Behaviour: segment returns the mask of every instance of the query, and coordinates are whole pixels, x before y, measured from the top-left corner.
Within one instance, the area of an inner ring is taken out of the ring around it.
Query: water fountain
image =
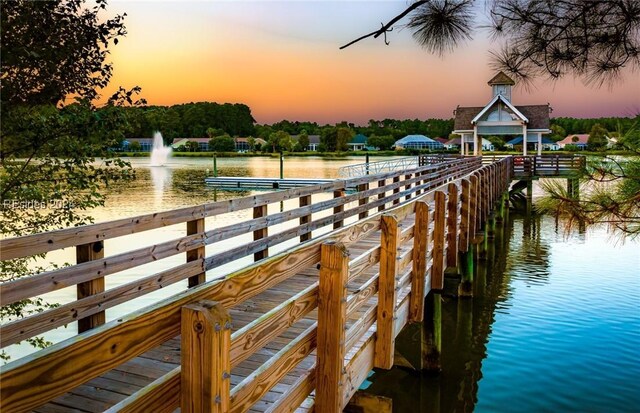
[[[172,151],[171,147],[165,147],[164,145],[163,138],[160,132],[155,132],[154,134],[152,151],[151,154],[150,166],[164,166],[166,163]]]

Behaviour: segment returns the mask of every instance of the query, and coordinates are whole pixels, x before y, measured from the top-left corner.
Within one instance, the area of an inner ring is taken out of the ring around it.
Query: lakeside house
[[[130,139],[123,140],[120,147],[121,151],[130,151],[131,144],[135,142],[140,143],[140,151],[145,152],[151,152],[153,145],[153,138],[128,138]]]
[[[498,72],[488,83],[492,90],[492,99],[483,107],[457,107],[455,111],[454,129],[453,133],[461,136],[461,155],[468,155],[472,149],[474,155],[481,155],[484,144],[468,145],[475,142],[480,142],[481,136],[502,135],[511,135],[520,134],[527,137],[526,142],[536,142],[538,155],[542,152],[542,135],[551,134],[549,117],[550,109],[549,104],[516,106],[511,103],[511,90],[516,82],[502,72]],[[527,154],[527,145],[523,145],[523,155]]]
[[[355,151],[359,151],[363,150],[368,149],[367,146],[368,137],[362,134],[357,134],[347,143],[348,149],[348,150]]]
[[[566,145],[574,145],[577,149],[582,150],[586,150],[588,146],[588,142],[589,134],[572,134],[557,142],[560,147],[564,149]]]
[[[308,145],[306,150],[309,151],[317,151],[320,144],[320,135],[308,135],[309,144]],[[295,142],[297,143],[299,139],[299,135],[291,135],[291,139]]]
[[[444,149],[444,145],[442,143],[423,135],[408,135],[396,141],[394,145],[396,150],[403,149],[419,149],[440,150]]]

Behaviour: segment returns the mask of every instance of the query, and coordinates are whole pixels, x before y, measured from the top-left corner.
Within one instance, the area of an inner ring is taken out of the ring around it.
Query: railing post
[[[407,181],[411,179],[412,175],[413,174],[406,174],[405,177],[405,181]],[[407,191],[412,188],[410,183],[406,185],[405,186],[405,190]],[[409,200],[411,198],[411,194],[407,194],[405,197],[405,200]]]
[[[253,219],[259,218],[266,217],[268,213],[267,209],[267,205],[261,205],[253,208]],[[265,227],[254,231],[253,234],[254,241],[259,240],[268,236],[268,228],[266,225]],[[268,255],[268,247],[261,250],[254,253],[254,261],[258,261],[267,257]]]
[[[299,197],[299,207],[303,207],[311,205],[311,195],[307,195]],[[300,225],[308,224],[311,220],[311,214],[303,216],[299,219]],[[311,232],[306,232],[300,236],[300,242],[304,242],[311,239]]]
[[[204,237],[205,227],[205,221],[203,217],[195,220],[187,222],[187,236],[198,234],[202,234]],[[205,256],[205,245],[186,252],[186,261],[189,262],[203,259]],[[190,288],[206,282],[206,274],[204,271],[194,276],[188,278],[188,287]]]
[[[333,214],[335,215],[343,212],[344,210],[344,204],[340,204],[342,205],[335,206],[333,209]],[[333,192],[334,199],[337,199],[344,196],[344,189],[340,189]],[[344,222],[343,220],[337,220],[339,221],[334,221],[333,228],[333,229],[337,229],[342,227]]]
[[[394,177],[393,178],[393,183],[395,184],[399,182],[400,180],[400,176],[396,176]],[[393,200],[392,204],[395,205],[399,204],[401,199],[397,198]],[[400,188],[399,186],[393,189],[393,194],[396,194],[400,192]]]
[[[461,182],[462,190],[460,195],[461,207],[460,214],[461,216],[460,227],[458,249],[459,252],[467,252],[469,248],[470,230],[470,225],[471,191],[471,185],[469,179],[462,179]]]
[[[367,191],[369,188],[369,183],[365,183],[363,184],[358,185],[358,191],[361,192]],[[358,218],[361,219],[368,217],[370,211],[366,210],[364,211],[359,213]],[[359,206],[362,206],[367,204],[369,199],[367,198],[369,197],[364,197],[360,199],[359,200]]]
[[[446,263],[447,268],[458,268],[458,236],[459,232],[458,225],[458,214],[459,210],[458,205],[458,189],[456,183],[448,183],[448,190],[447,215],[447,240]]]
[[[76,264],[104,258],[104,245],[103,241],[96,241],[96,242],[84,244],[76,246]],[[104,292],[105,288],[105,282],[104,277],[99,277],[92,280],[77,284],[77,299],[79,300],[83,298]],[[78,320],[78,334],[105,323],[105,312],[103,311]]]
[[[342,411],[343,401],[345,342],[347,282],[348,276],[348,251],[342,243],[326,242],[321,246],[318,303],[317,354],[316,383],[316,394],[315,399],[316,411],[320,412],[337,413]]]
[[[386,179],[384,180],[379,180],[378,183],[378,187],[385,187],[386,185]],[[378,194],[378,199],[384,199],[386,196],[386,191],[383,191]],[[385,209],[385,204],[382,204],[378,206],[378,211],[384,211]]]
[[[230,355],[231,331],[231,320],[228,313],[221,304],[210,301],[203,301],[198,303],[189,304],[182,307],[181,318],[181,409],[182,413],[219,412],[228,412],[230,407],[230,374],[231,370]]]
[[[409,320],[412,322],[422,322],[424,314],[424,307],[427,258],[427,249],[429,233],[429,208],[427,203],[423,201],[417,201],[416,205],[414,231],[414,240],[412,256],[412,261],[413,265],[412,272],[411,290],[409,310]]]
[[[388,214],[381,217],[381,245],[377,313],[377,337],[375,345],[374,367],[388,369],[393,366],[395,343],[394,323],[396,299],[396,279],[398,260],[399,227],[397,218],[393,215]]]
[[[444,254],[445,228],[446,194],[441,191],[435,191],[435,198],[434,224],[433,239],[432,266],[432,272],[431,285],[432,289],[442,290],[444,286],[444,263],[445,259]]]

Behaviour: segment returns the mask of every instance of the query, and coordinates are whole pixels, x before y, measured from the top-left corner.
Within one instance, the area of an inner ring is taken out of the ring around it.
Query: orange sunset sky
[[[117,1],[109,3],[108,14],[126,13],[127,36],[111,49],[110,59],[114,66],[114,75],[110,86],[102,95],[107,96],[118,86],[141,86],[149,105],[164,105],[201,101],[244,103],[249,105],[258,123],[272,123],[283,119],[332,123],[344,120],[357,123],[366,123],[369,119],[451,117],[456,106],[481,106],[489,101],[490,90],[486,83],[494,74],[489,65],[489,50],[493,47],[482,30],[478,30],[474,39],[442,58],[423,51],[412,39],[409,31],[397,28],[389,35],[390,45],[386,47],[382,40],[367,39],[345,50],[337,49],[343,44],[375,29],[406,8],[407,1],[351,1],[347,2],[275,1]],[[539,80],[533,90],[516,89],[513,98],[514,104],[537,104],[549,102],[554,109],[552,116],[598,117],[603,116],[632,116],[640,112],[640,75],[627,70],[621,82],[598,89],[585,86],[580,79],[568,78],[554,84]],[[484,7],[479,1],[478,12],[482,15]]]

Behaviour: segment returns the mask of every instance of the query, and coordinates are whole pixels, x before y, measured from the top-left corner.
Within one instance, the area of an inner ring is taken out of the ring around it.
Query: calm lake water
[[[497,242],[490,259],[478,266],[476,297],[472,300],[454,300],[445,296],[443,306],[443,373],[437,377],[429,377],[399,369],[375,372],[370,378],[370,391],[394,398],[395,412],[445,412],[462,411],[499,412],[538,412],[555,411],[612,412],[639,411],[640,402],[640,243],[628,240],[624,243],[601,227],[569,233],[551,217],[524,218],[512,214],[501,241]],[[112,189],[106,206],[91,212],[98,222],[257,193],[249,191],[222,191],[206,187],[203,182],[207,169],[212,169],[212,159],[174,157],[166,168],[148,167],[148,159],[132,158],[138,179],[127,186]],[[339,167],[364,161],[360,158],[329,160],[320,158],[286,158],[285,177],[335,178]],[[219,175],[278,177],[279,172],[278,158],[235,158],[218,160]],[[105,242],[106,256],[184,236],[183,224]],[[185,261],[180,254],[107,278],[107,288]],[[145,296],[134,305],[128,303],[106,311],[109,320],[187,288],[185,281]],[[244,212],[206,219],[207,227],[220,226],[248,218]],[[76,325],[70,325],[48,333],[47,338],[56,342],[75,335]],[[75,298],[75,289],[65,289],[46,295],[53,302],[67,302]],[[209,280],[251,262],[250,258],[207,273]],[[58,262],[74,262],[74,249],[68,249],[49,255],[49,259]],[[27,346],[13,346],[8,348],[14,359],[31,351]],[[215,244],[207,247],[207,255],[230,248]],[[293,201],[282,206],[286,209],[298,204]]]

